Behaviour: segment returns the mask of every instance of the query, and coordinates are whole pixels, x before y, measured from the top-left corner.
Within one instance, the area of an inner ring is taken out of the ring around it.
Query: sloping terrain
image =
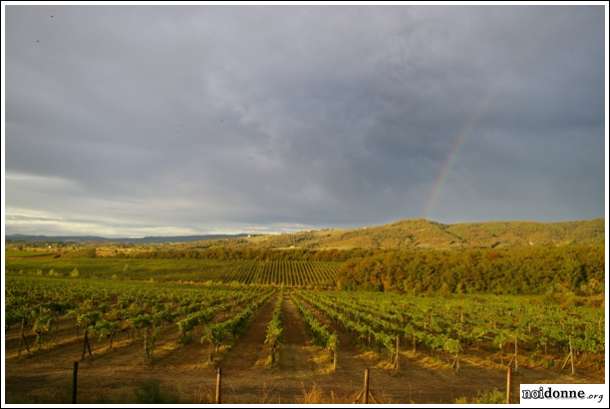
[[[604,239],[604,219],[548,223],[520,221],[444,224],[422,219],[412,219],[399,221],[384,225],[353,229],[328,229],[270,236],[260,236],[249,239],[248,243],[267,248],[347,249],[354,248],[387,249],[428,248],[494,247],[544,245],[562,245],[580,243],[601,243]]]

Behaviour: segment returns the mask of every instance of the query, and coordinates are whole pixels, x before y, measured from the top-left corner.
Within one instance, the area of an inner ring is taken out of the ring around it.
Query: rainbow
[[[448,176],[456,160],[461,147],[465,142],[467,137],[479,122],[484,113],[488,110],[492,96],[492,92],[488,91],[481,101],[465,123],[461,130],[457,134],[453,140],[451,147],[446,158],[442,164],[432,186],[430,193],[425,203],[423,211],[423,217],[428,218],[435,207],[437,203]]]

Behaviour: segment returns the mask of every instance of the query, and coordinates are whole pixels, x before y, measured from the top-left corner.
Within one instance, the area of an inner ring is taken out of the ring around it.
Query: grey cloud
[[[146,227],[200,232],[251,228],[264,229],[367,224],[425,215],[444,221],[523,218],[544,220],[598,217],[604,213],[604,144],[604,25],[603,6],[529,6],[255,7],[167,6],[6,6],[6,143],[7,207],[47,212],[68,223],[107,217],[106,231],[143,232]],[[457,149],[432,209],[427,209],[432,190],[461,132],[465,142]],[[8,232],[27,229],[8,218]],[[43,178],[70,182],[49,185]]]

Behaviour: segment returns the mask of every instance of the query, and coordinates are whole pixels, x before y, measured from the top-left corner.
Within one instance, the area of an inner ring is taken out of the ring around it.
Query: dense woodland
[[[183,250],[160,247],[156,249],[126,253],[118,253],[121,257],[134,258],[143,258],[180,259],[184,258],[207,259],[224,261],[229,260],[283,261],[344,261],[356,257],[360,257],[371,256],[379,252],[372,249],[362,249],[340,250],[331,249],[327,250],[287,249],[264,249],[252,247],[236,248],[218,246],[216,247],[201,249],[187,249]]]
[[[400,291],[414,294],[429,293],[459,293],[534,294],[566,290],[584,294],[602,293],[604,289],[604,245],[577,245],[558,247],[537,246],[501,249],[474,249],[452,250],[385,251],[368,256],[351,258],[344,263],[336,278],[338,287],[344,289],[372,289],[382,291]]]

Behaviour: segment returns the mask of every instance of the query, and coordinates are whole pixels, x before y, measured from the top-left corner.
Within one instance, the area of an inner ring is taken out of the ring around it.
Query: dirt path
[[[229,376],[236,374],[240,371],[251,369],[255,366],[256,362],[263,357],[264,343],[266,335],[266,328],[272,316],[275,297],[272,297],[260,310],[253,321],[249,326],[245,334],[239,338],[234,348],[231,349],[222,360],[221,364],[224,372]]]
[[[300,402],[305,391],[310,389],[314,383],[320,383],[329,376],[323,372],[324,364],[316,363],[316,358],[326,354],[321,348],[311,344],[303,321],[293,303],[285,296],[282,305],[282,320],[284,330],[279,355],[279,359],[275,366],[271,367],[262,364],[270,352],[264,344],[267,325],[271,319],[276,298],[272,299],[261,311],[246,333],[237,343],[221,363],[223,370],[223,382],[226,398],[222,402],[233,403],[289,403]]]
[[[316,371],[316,366],[312,360],[312,356],[315,352],[316,348],[312,346],[310,341],[307,335],[305,325],[296,307],[292,301],[286,298],[283,304],[283,323],[284,327],[283,342],[280,352],[280,357],[279,368],[283,371],[289,372]]]
[[[268,403],[295,402],[296,396],[302,394],[304,383],[316,376],[316,366],[312,358],[313,346],[309,345],[303,324],[294,305],[286,297],[282,305],[283,323],[284,331],[279,356],[279,360],[274,367],[262,365],[268,355],[269,351],[264,344],[267,325],[271,319],[276,298],[273,298],[263,309],[248,331],[235,347],[222,362],[223,376],[227,389],[227,403],[263,402]]]

